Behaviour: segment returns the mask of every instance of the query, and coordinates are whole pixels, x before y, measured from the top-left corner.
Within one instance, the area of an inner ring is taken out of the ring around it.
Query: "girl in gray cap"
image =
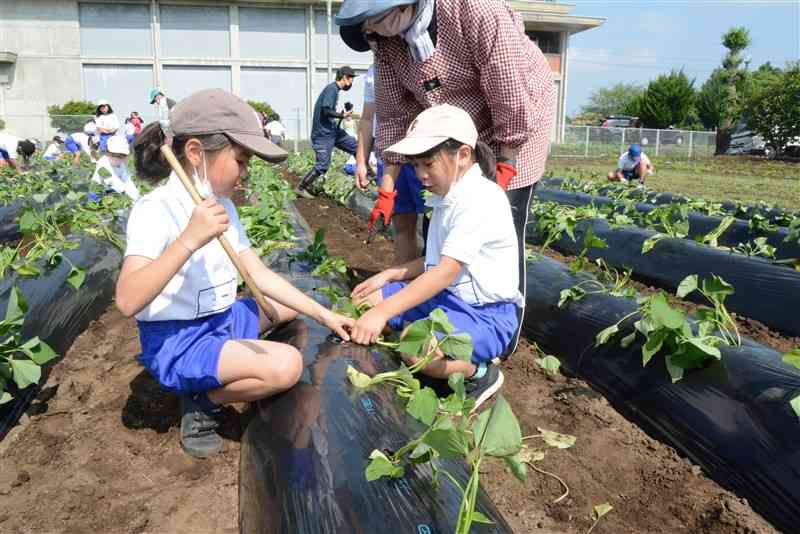
[[[223,90],[203,90],[181,101],[170,113],[172,148],[188,175],[192,176],[204,201],[197,206],[159,151],[166,135],[157,121],[144,129],[135,143],[135,162],[138,175],[155,184],[167,181],[137,201],[130,214],[125,257],[116,290],[116,303],[121,312],[138,320],[142,353],[138,359],[164,388],[178,393],[182,399],[181,442],[188,454],[203,458],[221,449],[222,441],[216,430],[221,404],[252,401],[279,393],[295,385],[303,369],[301,353],[288,344],[259,340],[259,334],[276,324],[294,319],[300,313],[307,314],[345,339],[352,320],[329,311],[266,267],[251,247],[230,197],[246,173],[251,154],[271,162],[283,161],[288,154],[265,138],[256,113],[246,102]],[[237,300],[237,270],[215,238],[224,234],[269,304],[267,314],[251,299]]]

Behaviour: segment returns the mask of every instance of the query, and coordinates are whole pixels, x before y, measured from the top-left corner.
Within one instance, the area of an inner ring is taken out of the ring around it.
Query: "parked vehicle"
[[[784,154],[796,157],[800,157],[800,137],[796,137],[784,146],[778,147],[766,142],[763,137],[757,134],[751,130],[745,119],[741,119],[735,126],[730,142],[729,147],[726,153],[730,155],[751,154],[762,155],[769,159],[773,159],[779,155]]]

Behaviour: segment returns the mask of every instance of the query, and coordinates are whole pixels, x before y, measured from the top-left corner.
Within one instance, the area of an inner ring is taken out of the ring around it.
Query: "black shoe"
[[[181,431],[180,436],[181,444],[185,452],[191,456],[198,458],[206,458],[220,452],[223,447],[223,441],[217,432],[219,425],[217,418],[205,411],[189,397],[181,397]]]
[[[488,364],[485,374],[480,378],[469,378],[464,381],[466,396],[475,399],[476,403],[473,409],[477,409],[480,405],[493,396],[501,387],[504,381],[504,376],[497,366],[492,364]]]

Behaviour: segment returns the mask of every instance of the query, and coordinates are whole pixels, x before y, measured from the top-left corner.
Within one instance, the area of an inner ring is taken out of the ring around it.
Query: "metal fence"
[[[685,159],[696,159],[714,156],[716,145],[716,133],[669,129],[665,130],[626,128],[610,128],[586,126],[565,126],[561,141],[552,144],[550,154],[554,157],[618,157],[631,143],[638,143],[649,156],[664,156]]]

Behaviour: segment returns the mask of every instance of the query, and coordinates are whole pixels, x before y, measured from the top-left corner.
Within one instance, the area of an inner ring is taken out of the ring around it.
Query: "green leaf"
[[[455,327],[452,324],[444,311],[440,308],[435,308],[428,316],[431,321],[433,326],[433,330],[445,334],[451,334],[455,331]]]
[[[107,169],[103,167],[101,167],[97,171],[100,176],[104,178],[107,178],[111,177],[111,172]]]
[[[795,397],[790,401],[790,405],[793,410],[798,417],[800,417],[800,395],[799,395]]]
[[[80,288],[84,281],[86,276],[84,268],[80,268],[73,265],[67,277],[67,282],[76,290]]]
[[[595,520],[598,520],[608,513],[613,510],[613,506],[608,503],[603,503],[593,507],[593,515]]]
[[[483,524],[493,525],[495,523],[485,515],[476,510],[472,512],[472,521]]]
[[[702,284],[703,290],[706,293],[713,296],[728,296],[735,293],[734,287],[719,276],[714,275],[709,279],[705,279]]]
[[[27,261],[23,263],[18,263],[12,266],[13,268],[19,275],[24,276],[36,277],[41,274],[41,270],[30,262]]]
[[[438,345],[442,352],[447,355],[463,361],[470,362],[473,352],[473,346],[471,336],[466,333],[458,333],[460,334],[447,335]]]
[[[559,370],[561,364],[559,360],[555,357],[551,355],[547,355],[542,358],[535,359],[536,362],[542,369],[551,374],[557,374]]]
[[[619,326],[617,323],[606,328],[599,332],[596,336],[596,341],[595,346],[598,347],[608,342],[611,337],[619,331]]]
[[[5,321],[21,325],[27,310],[27,303],[22,293],[17,286],[13,286],[10,292],[5,317]]]
[[[800,347],[798,347],[789,352],[785,353],[782,357],[782,361],[799,369],[800,369]]]
[[[660,329],[648,334],[645,344],[642,346],[643,366],[647,365],[654,355],[658,353],[661,349],[664,341],[670,334],[669,330]]]
[[[679,298],[684,298],[698,288],[698,275],[689,275],[681,281],[678,287],[676,294]]]
[[[466,395],[465,391],[464,380],[464,375],[461,373],[454,373],[448,377],[448,384],[459,400],[463,401]]]
[[[403,476],[404,472],[402,467],[394,465],[384,453],[376,449],[371,453],[369,457],[371,461],[366,468],[365,473],[367,481],[373,481],[383,477],[398,478]]]
[[[425,356],[428,349],[428,344],[431,338],[433,326],[431,321],[427,319],[420,319],[411,324],[399,342],[396,350],[401,353],[416,356]]]
[[[659,240],[669,237],[663,234],[656,234],[644,241],[642,247],[642,254],[645,254],[652,250]]]
[[[624,337],[620,340],[620,346],[623,348],[628,348],[635,340],[636,336],[636,332],[634,329],[634,331]]]
[[[32,199],[37,203],[41,204],[42,203],[47,199],[48,195],[45,193],[37,193],[39,194],[34,194],[32,195]]]
[[[359,371],[353,367],[349,365],[346,371],[347,376],[353,386],[362,389],[366,388],[370,386],[372,381],[371,377]]]
[[[522,436],[519,424],[510,406],[503,396],[499,396],[489,412],[483,412],[476,420],[473,426],[473,430],[476,442],[481,445],[481,449],[485,455],[501,457],[512,455],[518,452],[522,445]]]
[[[521,481],[525,481],[527,476],[527,464],[523,460],[519,453],[509,456],[503,457],[504,460],[509,467],[516,478]]]
[[[42,365],[57,357],[58,355],[48,344],[36,337],[34,337],[19,348],[27,354],[31,360],[37,364]]]
[[[660,292],[651,297],[650,302],[650,315],[657,325],[662,325],[670,329],[678,329],[686,322],[686,316],[683,311],[670,306],[664,294]]]
[[[428,445],[438,453],[442,458],[447,459],[459,458],[468,452],[464,439],[460,432],[451,426],[451,428],[430,430],[424,437],[423,442]]]
[[[14,381],[20,389],[23,389],[38,382],[41,377],[41,370],[39,365],[29,360],[23,360],[11,359],[10,364],[12,369]]]
[[[426,387],[413,394],[406,408],[407,412],[415,418],[427,425],[431,425],[437,415],[439,402],[436,394],[433,389]]]
[[[678,366],[673,363],[673,357],[669,354],[665,359],[665,365],[673,383],[674,383],[682,379],[684,375],[684,368]]]
[[[20,217],[18,221],[19,228],[22,233],[29,233],[36,229],[37,225],[36,214],[31,210],[26,210]]]
[[[701,338],[690,338],[686,341],[690,344],[703,352],[717,359],[721,359],[721,353],[717,347],[707,342]]]
[[[548,446],[560,449],[566,449],[572,447],[576,441],[576,437],[571,435],[559,433],[541,428],[537,428],[541,434],[543,439]]]
[[[410,454],[409,456],[411,459],[415,459],[423,457],[431,452],[432,448],[425,443],[419,443],[415,448]]]

